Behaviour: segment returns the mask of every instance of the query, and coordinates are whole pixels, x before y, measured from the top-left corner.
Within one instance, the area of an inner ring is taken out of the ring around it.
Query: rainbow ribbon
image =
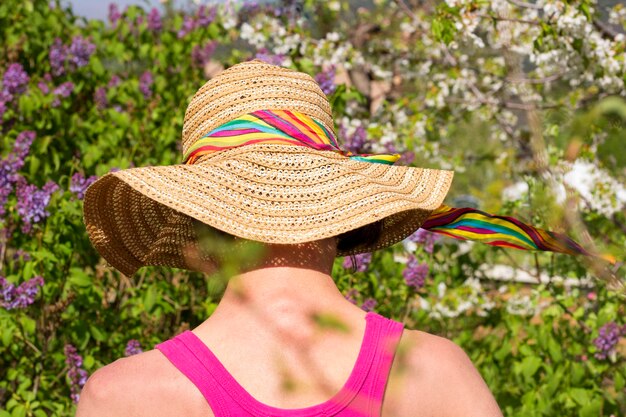
[[[400,158],[400,154],[357,154],[341,149],[334,135],[315,119],[297,111],[281,110],[259,110],[238,117],[212,130],[194,143],[184,154],[184,163],[193,164],[203,155],[249,144],[260,143],[288,144],[298,146],[305,146],[320,150],[334,151],[355,160],[392,165]],[[615,264],[615,258],[607,254],[592,254],[566,235],[537,228],[526,224],[512,217],[489,214],[473,208],[456,208],[442,205],[430,215],[421,228],[457,239],[479,241],[494,246],[534,251],[548,251],[568,254],[598,257]]]
[[[194,143],[184,154],[184,163],[192,164],[201,156],[207,154],[245,145],[257,143],[286,144],[309,147],[320,150],[329,150],[337,152],[352,159],[368,162],[381,163],[391,165],[400,158],[401,154],[356,154],[340,148],[337,140],[331,132],[315,119],[297,111],[281,110],[258,110],[236,118],[215,128]]]
[[[441,205],[430,215],[421,228],[457,239],[478,241],[494,246],[534,251],[547,251],[563,253],[571,255],[581,255],[599,257],[613,264],[617,261],[611,254],[595,254],[591,253],[565,234],[540,229],[526,224],[513,217],[489,214],[473,208],[456,208],[445,205]]]

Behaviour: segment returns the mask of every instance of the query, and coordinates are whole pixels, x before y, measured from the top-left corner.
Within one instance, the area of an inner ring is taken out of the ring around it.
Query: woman
[[[453,178],[450,171],[393,166],[399,155],[353,154],[338,148],[330,106],[316,82],[307,74],[253,60],[230,67],[205,84],[195,95],[184,116],[182,165],[134,168],[107,174],[89,187],[84,200],[85,221],[92,243],[107,261],[129,277],[144,265],[164,265],[211,273],[241,258],[240,270],[230,277],[223,297],[214,313],[200,325],[159,344],[152,350],[116,361],[96,371],[84,386],[78,406],[77,417],[114,416],[462,416],[502,416],[487,386],[463,350],[447,339],[404,328],[402,324],[372,312],[366,313],[345,299],[334,283],[331,273],[334,258],[385,248],[411,235],[441,204]],[[245,258],[249,248],[260,249],[256,257]]]

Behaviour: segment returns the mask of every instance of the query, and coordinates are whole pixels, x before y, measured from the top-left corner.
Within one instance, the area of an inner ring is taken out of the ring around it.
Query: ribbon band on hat
[[[258,110],[238,117],[215,128],[194,143],[184,155],[184,164],[193,164],[203,155],[226,150],[231,148],[259,143],[287,144],[337,152],[352,159],[374,163],[393,164],[402,156],[398,154],[357,154],[340,148],[337,140],[331,132],[315,119],[297,111],[281,110]],[[457,239],[479,241],[494,246],[534,251],[546,251],[577,255],[594,256],[615,264],[615,258],[605,254],[593,254],[564,234],[548,231],[531,226],[512,217],[494,215],[472,208],[458,208],[441,205],[427,219],[420,228]]]
[[[236,147],[259,143],[282,144],[288,144],[298,146],[305,146],[319,150],[327,150],[337,152],[352,159],[368,162],[387,164],[391,165],[400,158],[401,154],[356,154],[346,150],[342,150],[333,134],[315,119],[297,111],[281,110],[258,110],[236,118],[215,128],[194,143],[187,151],[184,156],[184,164],[194,164],[200,156]]]

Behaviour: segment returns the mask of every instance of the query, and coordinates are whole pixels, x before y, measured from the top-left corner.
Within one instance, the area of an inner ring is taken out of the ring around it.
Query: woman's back
[[[450,341],[422,332],[403,329],[403,324],[373,313],[354,312],[347,321],[349,333],[325,328],[316,333],[285,332],[280,323],[276,329],[261,330],[251,322],[249,327],[235,325],[229,330],[221,327],[229,324],[207,321],[192,331],[186,331],[157,345],[156,349],[131,357],[121,359],[93,374],[83,392],[89,399],[81,399],[77,417],[125,415],[130,417],[183,415],[188,416],[336,416],[340,417],[363,416],[497,416],[501,415],[488,389],[465,354]],[[107,414],[92,414],[91,410],[107,410]]]

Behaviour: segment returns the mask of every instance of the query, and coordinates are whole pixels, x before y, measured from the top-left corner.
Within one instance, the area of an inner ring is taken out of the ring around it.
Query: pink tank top
[[[188,330],[155,346],[159,350],[168,358],[170,362],[192,382],[204,396],[216,417],[243,416],[284,417],[288,416],[309,417],[337,416],[342,417],[363,417],[380,416],[385,388],[397,346],[404,328],[403,323],[392,320],[373,312],[368,312],[365,317],[366,323],[365,331],[356,362],[344,386],[331,398],[325,402],[303,408],[291,409],[277,408],[260,402],[250,395],[231,375],[207,346],[192,332]]]

